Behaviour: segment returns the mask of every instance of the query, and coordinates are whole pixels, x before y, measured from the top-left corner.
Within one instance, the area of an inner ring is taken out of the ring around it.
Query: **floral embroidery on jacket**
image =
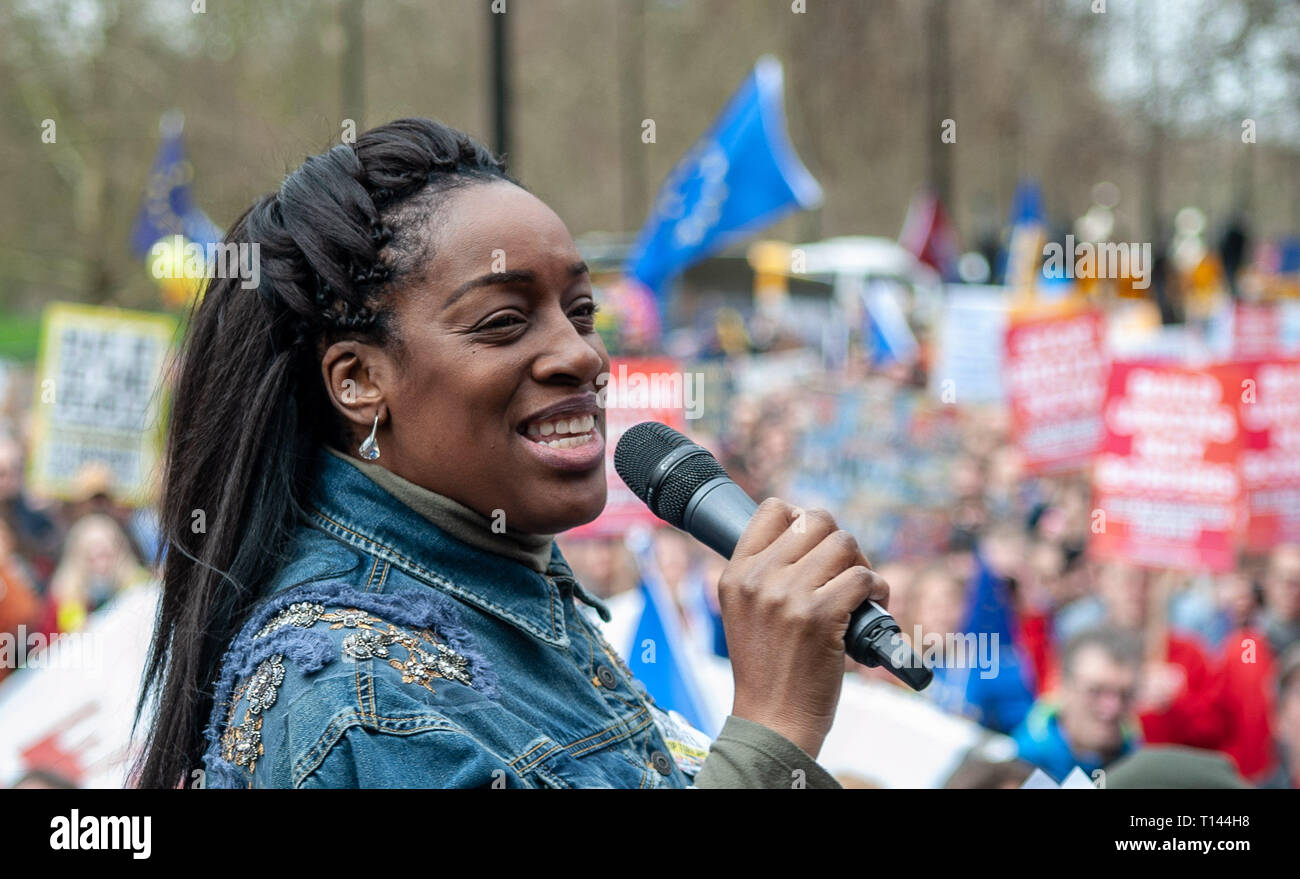
[[[275,631],[287,625],[294,625],[304,628],[310,628],[325,612],[325,607],[321,604],[309,602],[295,602],[271,618],[253,637],[259,639],[266,637]]]
[[[414,634],[356,608],[327,608],[320,603],[298,602],[286,608],[270,620],[254,637],[260,639],[288,625],[309,628],[319,622],[329,622],[331,629],[349,628],[359,630],[346,635],[341,645],[343,657],[349,660],[387,659],[389,665],[402,672],[403,683],[417,683],[434,693],[431,682],[435,679],[445,679],[472,686],[468,659],[439,639],[428,628]],[[389,647],[394,645],[402,647],[407,653],[404,659],[392,658]],[[422,640],[432,645],[432,650],[425,649]]]
[[[276,614],[253,637],[260,640],[287,626],[309,628],[326,621],[331,629],[357,629],[345,636],[340,647],[344,660],[359,661],[380,658],[400,672],[402,683],[419,685],[434,693],[434,679],[449,680],[469,686],[473,685],[469,660],[425,628],[414,634],[356,608],[327,608],[321,603],[296,602]],[[223,755],[227,760],[252,772],[258,759],[264,752],[261,737],[262,714],[275,704],[285,673],[283,654],[274,654],[261,662],[251,676],[233,694],[222,740]],[[246,699],[244,717],[237,724],[234,713],[241,699]],[[391,646],[405,650],[405,656],[400,658],[392,655]]]
[[[372,617],[363,619],[355,626],[360,630],[346,636],[341,644],[344,658],[355,661],[377,658],[387,659],[389,665],[402,673],[402,683],[418,684],[433,692],[432,680],[437,679],[451,680],[469,686],[473,685],[468,659],[440,640],[428,629],[421,630],[417,635]],[[406,651],[404,660],[392,656],[390,649],[394,645]],[[426,649],[423,642],[428,642],[433,649]],[[377,623],[385,628],[376,628]]]
[[[282,654],[274,654],[261,662],[249,680],[237,691],[231,702],[231,710],[223,740],[223,747],[226,759],[238,765],[247,767],[251,773],[255,767],[256,761],[264,752],[261,740],[262,713],[274,705],[278,695],[278,689],[285,677]],[[247,702],[242,722],[236,725],[234,721],[234,711],[242,696]]]
[[[344,583],[306,583],[272,596],[264,610],[254,612],[245,629],[232,642],[223,657],[210,718],[204,734],[209,746],[204,758],[208,787],[252,787],[254,768],[267,752],[263,740],[263,716],[276,704],[289,667],[310,678],[332,661],[353,659],[323,629],[346,630],[345,637],[360,635],[347,642],[355,651],[368,649],[400,673],[400,681],[433,691],[434,678],[468,685],[490,698],[496,693],[496,674],[473,645],[452,600],[431,591],[390,594],[357,592]]]

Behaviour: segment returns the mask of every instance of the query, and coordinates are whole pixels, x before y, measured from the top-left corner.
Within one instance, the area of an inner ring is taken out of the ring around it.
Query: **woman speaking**
[[[854,607],[888,592],[853,540],[822,512],[803,514],[774,498],[761,505],[719,581],[720,603],[736,683],[732,714],[713,743],[657,707],[574,602],[608,613],[575,579],[552,535],[594,519],[606,504],[604,418],[596,393],[609,371],[586,267],[561,219],[511,178],[490,152],[463,134],[430,120],[403,118],[311,158],[237,219],[225,242],[252,245],[261,270],[256,290],[236,278],[212,279],[191,320],[178,368],[167,448],[162,518],[168,543],[162,600],[141,702],[152,724],[136,777],[147,787],[763,787],[836,786],[814,761],[834,717],[844,666],[843,637]]]

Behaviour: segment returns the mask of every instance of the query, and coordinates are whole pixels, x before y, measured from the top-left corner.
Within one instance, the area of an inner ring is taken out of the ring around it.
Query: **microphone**
[[[712,454],[667,425],[655,422],[641,422],[625,431],[616,445],[614,464],[618,475],[657,517],[688,533],[728,559],[758,505],[728,475]],[[902,640],[899,625],[887,611],[869,599],[854,611],[845,638],[846,651],[853,660],[870,667],[882,666],[914,690],[922,690],[932,681],[933,673]]]

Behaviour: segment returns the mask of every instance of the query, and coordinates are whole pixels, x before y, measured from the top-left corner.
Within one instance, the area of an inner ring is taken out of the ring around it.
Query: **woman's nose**
[[[551,381],[566,378],[579,385],[594,383],[597,377],[607,369],[607,361],[602,344],[595,333],[584,335],[574,326],[569,317],[561,312],[558,317],[551,319],[545,333],[538,335],[543,339],[542,350],[533,361],[533,377],[539,381]]]

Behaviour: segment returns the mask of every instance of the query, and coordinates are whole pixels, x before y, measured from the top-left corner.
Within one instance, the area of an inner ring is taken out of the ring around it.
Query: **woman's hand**
[[[734,715],[774,729],[815,758],[834,719],[845,667],[844,637],[853,611],[869,597],[883,605],[888,601],[888,584],[873,571],[852,535],[839,529],[830,514],[822,510],[801,511],[779,499],[769,498],[760,505],[741,537],[719,580],[719,602],[735,679]]]

